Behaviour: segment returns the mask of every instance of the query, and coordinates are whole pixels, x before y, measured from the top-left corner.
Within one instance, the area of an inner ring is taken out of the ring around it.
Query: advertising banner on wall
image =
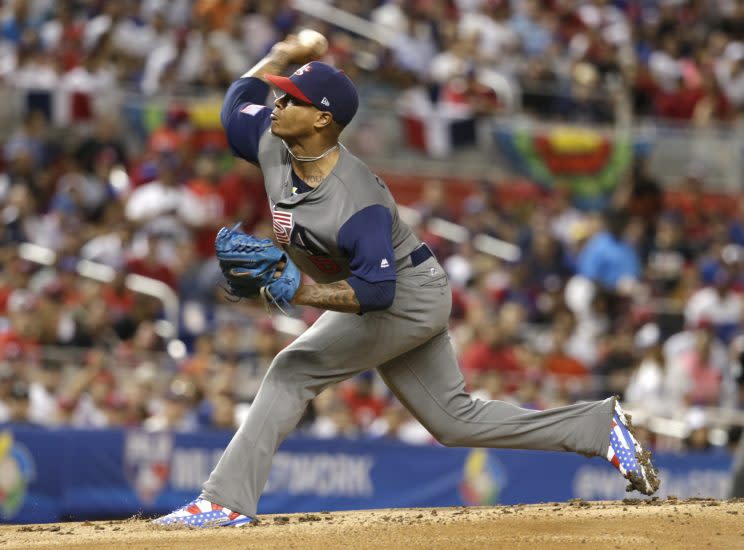
[[[322,440],[293,437],[284,442],[277,454],[259,506],[259,514],[378,508],[505,504],[563,501],[577,497],[589,500],[623,499],[625,482],[605,460],[564,453],[447,448],[440,446],[412,446],[390,440]],[[214,432],[191,434],[151,433],[135,430],[48,430],[8,426],[0,431],[0,521],[8,523],[29,523],[163,514],[195,498],[230,438],[230,433]],[[726,498],[730,481],[731,456],[727,453],[657,456],[662,479],[661,496]]]

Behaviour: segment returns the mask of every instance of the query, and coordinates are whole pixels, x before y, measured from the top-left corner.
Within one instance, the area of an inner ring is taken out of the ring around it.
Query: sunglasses
[[[274,89],[273,88],[273,93],[276,100],[280,101],[287,106],[312,107],[314,107],[314,105],[301,100],[287,93],[282,91],[280,92]]]

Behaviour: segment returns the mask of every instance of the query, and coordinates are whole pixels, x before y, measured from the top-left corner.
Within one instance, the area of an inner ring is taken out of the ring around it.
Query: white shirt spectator
[[[150,234],[168,235],[179,240],[188,237],[189,233],[184,221],[192,218],[193,214],[187,211],[191,202],[186,200],[186,191],[184,187],[179,185],[168,185],[158,181],[154,181],[136,188],[129,197],[125,206],[125,215],[128,220],[139,223],[142,230]]]
[[[83,245],[80,250],[80,256],[87,260],[104,264],[118,270],[124,266],[128,257],[132,254],[128,244],[118,232],[111,232],[93,238]]]
[[[29,387],[29,420],[34,423],[47,426],[57,425],[59,419],[58,415],[59,411],[56,396],[48,391],[43,385],[37,382],[32,382]]]
[[[416,25],[413,34],[401,33],[397,34],[392,41],[391,48],[396,65],[402,69],[416,74],[424,80],[429,74],[432,61],[437,52],[428,28],[420,25]]]
[[[31,90],[53,90],[57,85],[59,81],[59,76],[55,68],[51,62],[43,58],[41,59],[32,59],[17,68],[9,78],[14,85],[19,88]]]
[[[686,322],[689,326],[696,326],[702,321],[706,320],[717,326],[738,324],[744,314],[744,302],[739,294],[731,290],[727,291],[722,295],[719,291],[712,287],[705,287],[696,291],[689,299],[685,307],[684,313]]]
[[[244,24],[244,35],[246,38],[246,46],[251,55],[248,59],[257,59],[266,54],[270,46],[279,39],[277,32],[271,21],[261,14],[254,14],[246,17]],[[246,67],[250,67],[250,63],[246,63]]]
[[[631,377],[629,384],[624,393],[625,399],[628,403],[641,405],[654,411],[661,413],[670,409],[669,397],[665,390],[665,374],[661,365],[652,359],[646,358],[640,364]]]
[[[744,44],[740,42],[732,42],[726,48],[723,58],[716,61],[714,68],[714,72],[717,80],[729,102],[733,105],[737,107],[744,105]]]
[[[242,75],[257,57],[252,55],[244,31],[245,27],[241,20],[231,23],[240,27],[232,29],[232,33],[225,30],[219,29],[212,32],[209,36],[209,44],[220,52],[222,61],[225,67],[232,77],[237,77]]]
[[[696,346],[698,335],[695,330],[685,330],[670,337],[664,344],[663,348],[664,360],[667,367],[666,372],[666,386],[671,398],[681,401],[691,388],[691,382],[680,360]],[[720,406],[729,407],[736,405],[738,387],[733,377],[734,372],[729,358],[727,349],[720,340],[715,339],[711,344],[709,363],[712,368],[722,372]]]
[[[608,43],[620,45],[629,42],[631,37],[628,22],[624,13],[614,5],[606,5],[601,7],[587,3],[585,3],[578,9],[577,13],[582,22],[588,27],[593,28],[600,28],[603,37]]]
[[[674,58],[666,52],[658,50],[652,53],[649,59],[649,69],[657,84],[666,92],[673,92],[679,87],[679,83],[682,73],[679,61]]]
[[[443,266],[450,280],[453,287],[464,288],[472,276],[473,269],[471,260],[460,254],[456,254],[447,258],[444,262]]]
[[[187,38],[186,47],[178,68],[178,77],[179,81],[187,83],[195,81],[205,67],[206,61],[205,62],[208,36],[197,30],[189,33]]]
[[[425,427],[416,420],[411,418],[400,425],[397,429],[396,433],[391,437],[412,445],[423,445],[435,443],[434,437],[429,433]],[[372,422],[365,432],[370,436],[376,438],[390,435],[390,426],[388,420],[383,417],[379,417]]]
[[[194,0],[143,0],[141,4],[140,15],[146,20],[150,20],[156,13],[160,13],[164,14],[169,26],[173,28],[183,27],[188,25],[191,14],[191,8]]]
[[[183,187],[176,185],[167,185],[157,180],[138,186],[128,198],[125,207],[125,214],[128,220],[140,223],[152,220],[160,216],[180,211],[184,193]]]
[[[146,60],[141,84],[142,92],[149,95],[157,93],[160,88],[160,80],[163,72],[170,63],[175,60],[178,52],[175,44],[171,40],[161,44],[150,52]]]
[[[84,392],[80,397],[71,417],[71,425],[80,428],[104,428],[108,426],[108,418],[105,412],[98,407],[92,397],[88,394]]]
[[[453,51],[447,50],[436,55],[431,62],[430,74],[433,81],[442,85],[455,77],[465,75],[468,69],[468,62]]]
[[[7,41],[3,40],[0,43],[0,78],[4,78],[11,73],[16,70],[18,62],[15,45]]]
[[[401,0],[394,0],[385,3],[372,11],[371,18],[372,22],[399,33],[405,33],[408,28],[408,18],[401,7]]]
[[[460,19],[458,31],[461,38],[465,38],[475,33],[479,35],[479,53],[483,56],[491,60],[495,60],[499,59],[504,51],[516,47],[519,41],[519,39],[515,31],[507,25],[496,20],[483,13],[467,13]]]

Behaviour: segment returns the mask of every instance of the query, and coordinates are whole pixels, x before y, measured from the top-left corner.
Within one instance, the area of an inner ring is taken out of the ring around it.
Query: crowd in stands
[[[217,228],[242,219],[244,230],[268,237],[272,227],[258,169],[229,155],[221,132],[195,128],[177,104],[168,109],[163,121],[134,146],[116,111],[91,107],[84,125],[61,119],[31,93],[21,120],[4,133],[0,163],[0,421],[85,427],[140,426],[150,430],[232,429],[241,421],[274,355],[294,337],[259,302],[227,300],[212,252]],[[427,180],[414,207],[421,219],[415,230],[432,247],[450,277],[453,291],[452,339],[469,389],[480,399],[500,399],[540,409],[617,394],[648,413],[680,422],[682,438],[649,431],[645,436],[658,447],[708,449],[735,441],[736,430],[711,429],[710,410],[740,411],[744,402],[744,209],[733,196],[713,205],[705,201],[705,175],[694,164],[674,196],[661,189],[639,160],[612,197],[612,208],[601,212],[577,210],[567,192],[543,189],[509,202],[503,181],[482,181],[460,204],[451,200],[445,183]],[[744,21],[744,1],[542,1],[369,2],[350,0],[338,6],[392,29],[389,48],[325,25],[333,61],[369,85],[372,72],[382,78],[374,86],[408,87],[421,83],[444,98],[468,101],[480,112],[499,112],[505,97],[473,78],[478,70],[499,72],[524,111],[546,116],[573,113],[583,121],[609,122],[601,105],[587,105],[612,82],[627,83],[637,113],[684,118],[734,120],[742,101],[744,45],[733,40]],[[10,88],[78,90],[95,96],[123,90],[169,95],[192,85],[218,93],[303,19],[283,2],[199,1],[18,1],[5,3],[0,33],[0,79]],[[319,437],[393,437],[416,444],[435,441],[387,390],[376,373],[368,373],[324,392],[311,403],[300,429]],[[519,246],[520,258],[509,261],[481,252],[469,239],[457,245],[428,230],[432,219],[442,219]],[[175,327],[166,327],[162,301],[127,287],[129,273],[160,281],[178,295],[181,310]],[[32,244],[54,252],[50,261],[33,260],[22,246]],[[87,276],[85,261],[109,267],[106,281]],[[320,312],[307,308],[292,313],[310,325]],[[578,93],[541,96],[550,86]],[[588,95],[578,91],[592,81]]]
[[[339,8],[376,25],[367,30],[379,40],[372,40],[326,22],[310,19],[285,0],[69,0],[4,0],[0,33],[0,79],[13,86],[35,91],[54,90],[71,96],[67,110],[88,114],[87,95],[99,100],[132,89],[147,94],[181,93],[185,90],[222,92],[228,83],[268,51],[272,44],[300,25],[312,25],[330,37],[329,58],[356,79],[385,82],[409,93],[403,95],[407,110],[438,112],[462,109],[479,114],[519,111],[537,116],[600,123],[614,122],[624,104],[637,114],[686,120],[702,126],[715,121],[736,122],[744,102],[744,42],[740,41],[744,24],[744,6],[740,0],[348,0],[335,3]],[[46,109],[53,109],[44,98],[37,98]]]

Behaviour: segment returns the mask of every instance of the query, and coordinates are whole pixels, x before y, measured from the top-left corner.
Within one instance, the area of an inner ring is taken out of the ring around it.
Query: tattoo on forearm
[[[307,285],[300,287],[292,303],[299,305],[306,305],[339,312],[358,313],[360,310],[360,306],[353,288],[345,281],[339,281],[339,282],[327,284]]]
[[[268,84],[269,83],[264,75],[267,74],[281,74],[286,68],[288,64],[286,56],[280,53],[272,52],[260,61],[252,68],[241,76],[241,78],[250,77],[255,77],[262,80]]]

